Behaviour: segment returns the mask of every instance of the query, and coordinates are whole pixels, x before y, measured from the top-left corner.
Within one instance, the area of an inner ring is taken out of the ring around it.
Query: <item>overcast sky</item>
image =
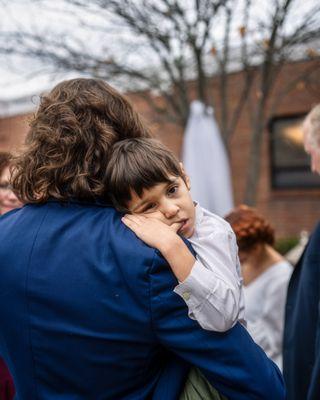
[[[63,0],[48,1],[28,0],[0,0],[0,10],[1,30],[14,30],[40,33],[45,36],[50,30],[58,35],[63,34],[65,38],[69,40],[74,37],[93,52],[101,52],[106,54],[123,55],[130,58],[130,62],[143,63],[147,61],[152,64],[157,61],[144,55],[142,43],[139,49],[139,37],[131,38],[126,29],[119,27],[109,14],[86,13],[83,9],[80,14]],[[17,91],[27,91],[38,85],[44,85],[47,79],[43,77],[54,71],[53,65],[47,64],[42,64],[37,60],[18,57],[10,57],[1,55],[0,70],[0,86],[2,97],[10,96]],[[317,3],[318,0],[296,0],[299,5],[292,10],[288,30],[292,29],[299,20],[302,13]],[[253,0],[254,12],[258,15],[264,15],[268,12],[269,0]],[[98,29],[92,30],[88,26],[108,27],[108,43],[105,43],[105,34]],[[134,40],[135,48],[140,51],[130,53],[126,47],[130,41]],[[234,23],[235,44],[237,39],[236,32],[242,22],[235,18]],[[222,32],[222,25],[215,27],[217,33]],[[242,6],[242,0],[239,0],[238,5],[239,11]],[[184,5],[192,0],[184,0]]]

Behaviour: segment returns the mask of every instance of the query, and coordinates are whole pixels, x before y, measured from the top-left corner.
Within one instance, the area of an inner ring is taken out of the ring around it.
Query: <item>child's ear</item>
[[[183,175],[186,175],[183,164],[182,162],[179,162],[180,168]]]
[[[190,179],[188,175],[184,175],[185,179],[186,185],[189,191],[191,190],[191,184]]]
[[[184,167],[182,162],[178,163],[180,164],[181,171],[184,178],[184,180],[189,191],[191,188],[191,184],[189,176],[185,173]]]

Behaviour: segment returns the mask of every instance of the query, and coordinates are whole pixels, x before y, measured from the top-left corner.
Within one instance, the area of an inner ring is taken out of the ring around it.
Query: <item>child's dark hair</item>
[[[117,142],[111,149],[106,175],[108,190],[111,200],[116,208],[121,211],[127,211],[127,205],[131,198],[132,191],[140,197],[145,189],[149,189],[160,183],[170,182],[169,175],[185,178],[179,163],[179,162],[172,152],[157,140],[149,138],[135,138],[133,139],[128,139]]]

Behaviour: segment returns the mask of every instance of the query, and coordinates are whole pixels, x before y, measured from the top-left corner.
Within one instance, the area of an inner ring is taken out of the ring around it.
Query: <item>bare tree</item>
[[[262,59],[260,64],[256,71],[258,80],[258,98],[255,98],[255,104],[252,108],[251,139],[249,163],[252,167],[248,168],[245,197],[245,202],[252,205],[255,204],[257,192],[257,186],[260,173],[261,147],[263,133],[270,115],[271,114],[267,114],[268,107],[268,102],[271,93],[274,88],[281,69],[292,57],[295,50],[303,44],[319,39],[320,26],[319,15],[320,6],[316,5],[310,13],[306,14],[300,24],[291,33],[287,33],[285,29],[287,19],[289,15],[290,8],[297,5],[294,0],[286,0],[282,1],[274,1],[274,6],[271,12],[268,20],[260,23],[261,29],[266,32],[265,37],[262,43]],[[300,79],[304,78],[314,70],[315,66],[310,69],[306,68]],[[319,64],[315,67],[319,69]],[[275,106],[272,109],[274,112]]]
[[[270,95],[275,88],[281,68],[289,61],[295,59],[297,48],[301,51],[320,37],[320,6],[316,0],[306,13],[301,13],[301,0],[269,0],[263,13],[258,13],[252,0],[205,0],[93,0],[64,0],[69,9],[63,9],[63,13],[69,12],[85,30],[100,37],[99,51],[94,51],[78,34],[58,36],[56,32],[31,30],[27,32],[20,27],[6,32],[2,31],[0,36],[2,52],[17,53],[48,61],[60,69],[84,71],[101,78],[116,79],[127,89],[140,90],[141,95],[147,98],[149,104],[163,118],[185,126],[188,117],[191,98],[196,97],[208,105],[213,105],[212,78],[217,76],[221,112],[220,125],[223,138],[227,149],[245,107],[250,107],[251,121],[251,143],[245,202],[253,205],[256,200],[257,185],[260,173],[260,158],[262,137],[269,115],[268,110]],[[242,85],[234,106],[230,107],[230,71],[234,69],[243,71]],[[299,21],[288,24],[292,15],[299,8]],[[39,6],[47,7],[49,2],[38,0]],[[304,78],[313,72],[314,68],[305,70]],[[115,41],[116,34],[120,32],[121,43]],[[100,16],[91,23],[90,16]],[[121,51],[117,51],[116,46],[121,47]],[[258,97],[254,88],[258,88]]]

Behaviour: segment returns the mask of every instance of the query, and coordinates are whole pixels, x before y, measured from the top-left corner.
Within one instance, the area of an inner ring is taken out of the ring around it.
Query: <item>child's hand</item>
[[[150,217],[146,217],[142,215],[137,215],[127,214],[122,218],[122,222],[128,227],[143,241],[150,246],[155,248],[162,252],[165,249],[171,244],[172,240],[175,240],[178,236],[176,232],[180,229],[182,223],[174,223],[170,226],[155,218]]]
[[[157,249],[160,251],[171,267],[173,272],[179,281],[184,281],[190,273],[193,266],[196,260],[182,239],[178,236],[177,232],[181,227],[182,223],[176,223],[168,225],[158,219],[141,215],[126,214],[122,219],[123,223],[128,227],[142,240],[148,245]]]

